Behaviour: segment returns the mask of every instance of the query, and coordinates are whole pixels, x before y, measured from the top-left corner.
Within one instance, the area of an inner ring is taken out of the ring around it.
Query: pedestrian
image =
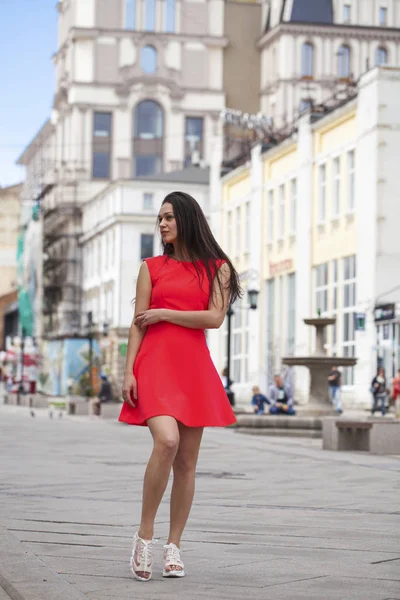
[[[218,328],[222,325],[228,308],[241,294],[238,274],[214,238],[200,206],[189,194],[174,191],[165,197],[159,212],[158,222],[164,255],[146,259],[141,266],[137,282],[134,319],[130,329],[122,394],[124,401],[119,420],[129,424],[148,426],[154,442],[153,450],[144,477],[142,510],[139,529],[134,536],[131,563],[133,575],[141,581],[148,581],[152,575],[152,549],[155,517],[167,485],[172,467],[173,481],[171,497],[169,538],[164,548],[164,577],[181,577],[185,575],[180,549],[181,537],[189,515],[193,499],[196,465],[204,426],[227,426],[236,422],[219,375],[214,366],[207,346],[204,330]]]
[[[336,366],[332,366],[330,374],[328,377],[328,388],[331,401],[334,406],[337,413],[342,414],[341,401],[341,373]]]
[[[270,388],[268,397],[272,405],[269,411],[271,415],[280,415],[284,414],[290,416],[296,415],[293,406],[293,399],[290,386],[284,384],[282,377],[278,374],[274,376],[274,384]]]
[[[265,406],[271,404],[267,397],[261,393],[260,389],[257,385],[252,388],[253,395],[252,399],[251,404],[256,415],[263,415],[265,412]]]
[[[392,391],[392,397],[395,409],[395,414],[397,418],[400,418],[400,370],[399,368],[397,374],[393,380]]]
[[[103,403],[110,402],[112,399],[112,389],[110,381],[108,379],[107,375],[103,374],[102,376],[101,374],[101,385],[99,395],[100,402]]]
[[[377,375],[373,379],[371,385],[371,390],[373,397],[373,404],[371,412],[373,416],[375,412],[378,409],[378,405],[380,404],[381,413],[383,417],[386,412],[386,402],[388,394],[386,383],[385,369],[381,367],[378,370]]]

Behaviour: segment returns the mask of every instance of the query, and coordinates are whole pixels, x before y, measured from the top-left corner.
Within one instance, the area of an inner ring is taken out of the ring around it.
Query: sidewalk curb
[[[53,570],[48,568],[43,561],[38,558],[21,542],[4,528],[0,527],[0,587],[11,600],[66,600],[87,600],[87,596],[84,595]]]

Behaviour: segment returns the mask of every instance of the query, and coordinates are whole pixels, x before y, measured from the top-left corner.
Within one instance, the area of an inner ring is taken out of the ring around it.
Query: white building
[[[108,335],[101,344],[105,350],[103,368],[110,373],[114,382],[122,381],[124,362],[124,353],[133,316],[134,307],[132,301],[135,295],[137,275],[143,259],[161,253],[161,245],[157,225],[157,216],[163,200],[167,194],[178,189],[195,197],[206,214],[209,214],[209,170],[198,167],[191,167],[183,170],[132,181],[116,181],[83,205],[83,233],[80,241],[82,249],[83,267],[83,305],[82,310],[84,317],[91,311],[95,327],[101,339],[104,330],[108,330]]]
[[[397,150],[400,140],[400,69],[383,67],[369,72],[361,78],[356,95],[323,113],[307,113],[298,121],[296,131],[280,143],[267,147],[257,146],[253,149],[251,162],[226,175],[220,183],[222,204],[219,220],[219,237],[233,258],[246,286],[249,272],[260,288],[259,311],[238,311],[233,333],[232,358],[237,395],[247,402],[253,383],[266,388],[276,370],[281,369],[283,356],[306,356],[313,352],[313,335],[302,319],[320,314],[337,318],[336,327],[329,330],[326,341],[328,353],[359,358],[356,367],[343,370],[344,406],[368,406],[370,402],[369,386],[379,363],[386,367],[389,380],[400,365],[400,281],[398,271],[400,256],[397,227],[400,212],[398,207],[399,173],[397,166]],[[308,378],[305,370],[296,368],[296,401],[306,402]],[[213,336],[213,355],[220,369],[226,362],[226,345],[223,331],[218,340]],[[366,314],[365,330],[356,330],[355,313]],[[251,231],[243,214],[251,214]]]
[[[400,65],[400,4],[398,0],[267,0],[263,5],[265,30],[258,44],[261,54],[261,112],[275,119],[276,123],[292,122],[298,114],[312,104],[319,103],[354,84],[364,72],[373,67],[385,64]]]

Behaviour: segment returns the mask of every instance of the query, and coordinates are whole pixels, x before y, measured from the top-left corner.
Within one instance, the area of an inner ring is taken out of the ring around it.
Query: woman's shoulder
[[[166,257],[163,255],[159,255],[151,257],[143,259],[143,263],[146,263],[149,270],[150,275],[153,282],[158,272],[164,264],[165,262]]]

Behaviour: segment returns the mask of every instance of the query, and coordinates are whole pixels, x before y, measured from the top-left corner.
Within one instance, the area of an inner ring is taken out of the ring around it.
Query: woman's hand
[[[149,309],[138,313],[137,314],[134,321],[135,325],[141,329],[143,329],[150,325],[155,324],[164,320],[164,309]]]
[[[135,402],[137,399],[137,382],[135,377],[132,372],[127,374],[125,374],[123,383],[122,394],[123,400],[132,407],[135,408],[136,406]]]

